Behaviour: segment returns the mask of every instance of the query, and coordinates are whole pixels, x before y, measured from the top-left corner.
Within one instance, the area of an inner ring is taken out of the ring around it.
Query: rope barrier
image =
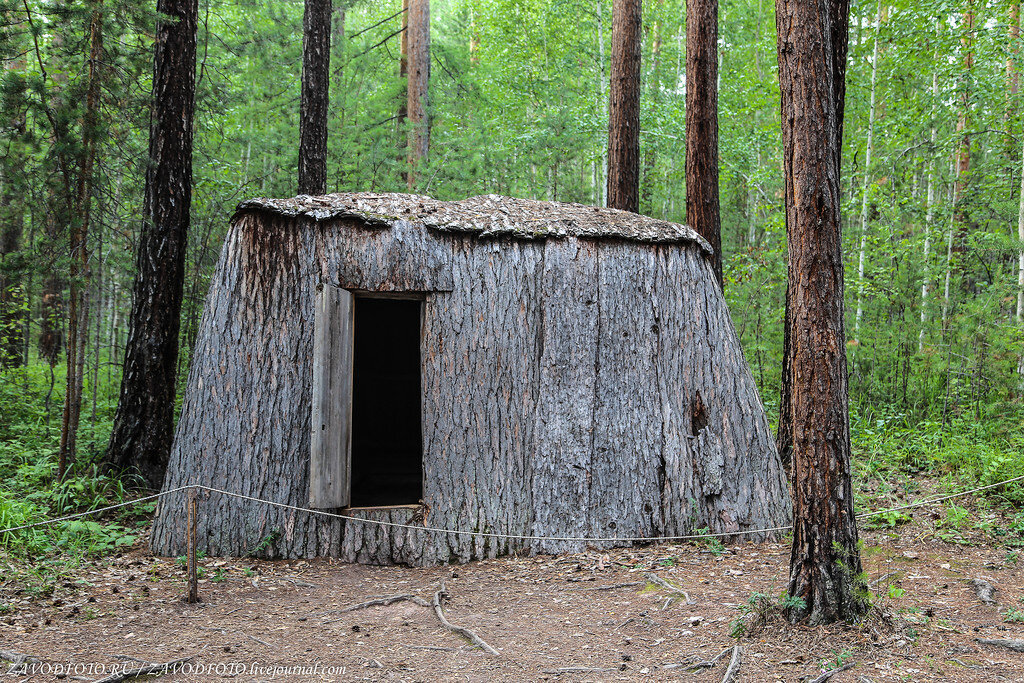
[[[189,484],[114,505],[0,530],[1,534],[67,521],[105,512],[188,490],[202,490],[235,498],[314,515],[391,528],[405,529],[417,531],[524,541],[605,542],[629,543],[692,540],[768,533],[792,530],[792,525],[759,529],[672,536],[640,537],[595,537],[545,536],[466,531],[368,519],[342,514],[290,505],[198,484]],[[1024,480],[1024,474],[1010,479],[954,493],[875,511],[856,514],[858,520],[892,512],[921,507]]]

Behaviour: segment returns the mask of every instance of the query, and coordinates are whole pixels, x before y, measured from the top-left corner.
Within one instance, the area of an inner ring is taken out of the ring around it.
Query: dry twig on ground
[[[732,650],[732,657],[729,665],[722,679],[721,683],[731,683],[738,671],[741,664],[742,652],[742,648],[737,643]]]
[[[443,597],[447,597],[447,593],[444,580],[442,580],[439,590],[434,594],[433,601],[433,609],[438,619],[445,628],[468,639],[492,655],[498,656],[500,653],[488,644],[474,632],[469,629],[451,624],[446,618],[441,607],[441,601]]]
[[[810,683],[824,683],[830,679],[835,675],[839,673],[847,670],[853,667],[855,663],[853,662],[849,662],[837,668],[825,672],[813,679]]]

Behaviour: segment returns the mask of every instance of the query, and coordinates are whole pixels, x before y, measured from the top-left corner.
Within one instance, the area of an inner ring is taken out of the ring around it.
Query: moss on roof
[[[621,239],[649,243],[696,243],[705,253],[712,254],[711,246],[690,227],[620,210],[569,203],[517,199],[491,194],[451,202],[441,201],[425,196],[395,193],[339,193],[315,197],[302,195],[289,199],[254,198],[238,204],[236,215],[247,212],[267,212],[288,217],[306,217],[318,222],[349,218],[358,220],[372,227],[386,228],[398,221],[406,221],[443,232],[472,234],[482,238],[504,236],[522,239],[560,238],[570,236],[598,239]]]

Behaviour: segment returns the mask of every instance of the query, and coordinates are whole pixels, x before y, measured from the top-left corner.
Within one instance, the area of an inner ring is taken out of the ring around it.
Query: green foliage
[[[795,596],[789,596],[785,591],[777,596],[768,593],[754,592],[748,599],[746,603],[737,607],[742,615],[730,623],[730,636],[734,638],[757,634],[774,619],[783,617],[785,612],[791,609],[802,610],[806,608],[806,601],[802,598]]]
[[[1003,615],[1003,621],[1007,623],[1024,623],[1024,610],[1020,610],[1015,608],[1008,608]]]
[[[705,527],[695,530],[695,534],[699,537],[693,541],[697,546],[702,546],[716,556],[722,555],[725,551],[725,547],[719,536],[710,535],[710,528]]]

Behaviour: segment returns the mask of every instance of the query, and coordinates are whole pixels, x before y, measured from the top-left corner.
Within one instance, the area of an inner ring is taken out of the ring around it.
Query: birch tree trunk
[[[877,7],[873,49],[869,106],[869,114],[862,191],[862,201],[860,219],[861,234],[860,238],[858,264],[858,288],[854,330],[855,336],[859,331],[863,313],[863,300],[865,288],[865,269],[868,234],[868,215],[869,195],[874,138],[874,130],[876,111],[877,78],[879,55],[879,35],[881,27],[883,8],[882,0],[879,0]]]
[[[639,211],[639,174],[640,168],[639,135],[640,118],[639,114],[641,69],[641,0],[613,0],[612,49],[609,108],[609,130],[607,188],[607,207],[635,212]]]
[[[928,301],[931,284],[931,274],[930,253],[932,233],[934,226],[935,187],[936,183],[935,172],[935,155],[937,139],[937,127],[935,121],[938,104],[939,87],[937,66],[939,59],[938,39],[941,28],[941,22],[937,24],[936,37],[935,62],[932,77],[932,98],[930,136],[930,154],[928,162],[926,197],[925,236],[922,259],[923,265],[923,275],[921,289],[921,302],[919,340],[919,352],[923,351],[926,327],[928,319]]]
[[[1019,198],[1018,225],[1017,230],[1018,239],[1022,244],[1018,257],[1018,277],[1017,281],[1018,287],[1016,311],[1016,321],[1019,327],[1024,325],[1024,150],[1022,150],[1021,183]],[[1024,389],[1024,352],[1022,352],[1018,363],[1018,373],[1021,377],[1021,384]]]
[[[153,97],[149,146],[150,163],[146,175],[142,231],[137,249],[137,266],[121,390],[106,460],[114,469],[137,471],[151,487],[158,488],[163,480],[172,440],[180,316],[183,292],[184,270],[191,207],[193,118],[195,93],[196,43],[198,0],[157,0],[157,9],[162,18],[157,24],[154,62]]]
[[[686,0],[686,77],[686,219],[689,226],[708,241],[714,251],[711,261],[713,270],[720,286],[724,286],[721,247],[721,230],[719,196],[718,139],[718,0]]]
[[[791,413],[793,436],[794,530],[788,594],[804,603],[789,609],[789,619],[813,625],[855,619],[867,611],[851,485],[846,350],[843,309],[843,262],[841,250],[840,168],[849,4],[844,0],[818,3],[810,0],[777,0],[778,56],[782,111],[789,283],[787,301],[789,308],[791,375]]]
[[[327,194],[326,165],[328,125],[332,0],[306,0],[303,25],[303,64],[301,88],[300,123],[300,140],[298,166],[298,194],[320,195]]]

